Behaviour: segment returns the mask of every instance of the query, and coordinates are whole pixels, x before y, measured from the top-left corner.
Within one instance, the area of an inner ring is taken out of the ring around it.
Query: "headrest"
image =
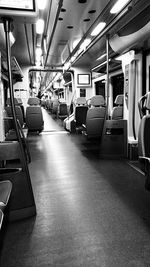
[[[144,103],[144,107],[148,110],[150,110],[150,93],[149,91],[146,95],[146,99]]]
[[[10,106],[11,105],[10,98],[8,98],[6,102],[6,105]],[[18,99],[16,98],[14,98],[14,103],[15,105],[19,105]]]
[[[17,98],[18,104],[20,105],[24,104],[23,103],[21,98]]]
[[[84,97],[78,97],[76,100],[76,105],[85,105],[86,103],[86,98]]]
[[[95,106],[100,106],[105,105],[105,101],[103,96],[101,95],[98,95],[94,96],[91,98],[90,105]]]
[[[117,105],[123,105],[124,95],[122,94],[118,95],[117,94],[115,101],[113,102]]]
[[[27,104],[30,105],[39,105],[40,104],[40,100],[39,99],[35,97],[31,97],[30,99],[29,97]]]

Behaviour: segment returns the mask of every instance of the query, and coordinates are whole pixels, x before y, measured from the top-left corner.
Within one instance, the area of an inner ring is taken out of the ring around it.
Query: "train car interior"
[[[5,0],[0,0],[0,267],[44,267],[48,266],[81,267],[142,267],[150,266],[150,120],[150,2],[145,0]]]

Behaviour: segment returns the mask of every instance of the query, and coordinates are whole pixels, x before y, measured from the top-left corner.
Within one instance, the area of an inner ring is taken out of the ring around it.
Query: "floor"
[[[57,267],[61,266],[68,267],[139,267],[150,266],[150,193],[144,190],[144,177],[124,161],[119,160],[101,159],[99,155],[99,148],[98,144],[92,144],[80,135],[70,134],[63,129],[61,122],[57,122],[43,109],[45,124],[44,130],[40,135],[30,134],[28,138],[32,160],[29,165],[29,169],[36,203],[37,215],[31,218],[9,224],[5,235],[3,248],[1,252],[0,267]]]

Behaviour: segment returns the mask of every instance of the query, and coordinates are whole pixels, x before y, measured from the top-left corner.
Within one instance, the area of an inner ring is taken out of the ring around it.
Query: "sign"
[[[35,9],[33,0],[6,0],[8,1],[4,0],[0,0],[0,8],[15,9],[31,10],[34,10]]]
[[[30,23],[34,23],[34,22],[38,15],[38,11],[37,7],[36,2],[35,0],[0,0],[0,18],[9,17],[14,20]]]

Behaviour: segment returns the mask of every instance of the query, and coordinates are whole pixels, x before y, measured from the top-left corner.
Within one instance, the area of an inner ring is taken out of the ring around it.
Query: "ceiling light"
[[[105,22],[101,22],[95,27],[96,28],[92,31],[91,36],[95,36],[99,34],[103,29],[106,25],[106,23]]]
[[[73,49],[77,46],[80,41],[80,39],[76,39],[73,43],[72,47],[73,45]]]
[[[42,34],[44,30],[44,20],[43,19],[39,19],[36,23],[36,33],[38,34]]]
[[[42,53],[42,49],[40,48],[36,48],[36,60],[39,61],[41,60]]]
[[[120,10],[130,1],[128,0],[118,0],[115,4],[110,11],[111,14],[114,14],[120,12],[118,11],[122,11]]]
[[[93,68],[92,67],[92,71],[94,71],[99,68],[102,67],[102,66],[107,64],[107,60],[106,62],[105,60],[104,62]],[[108,62],[110,62],[112,60],[110,59],[109,58]]]
[[[105,57],[106,55],[106,53],[104,53],[104,54],[97,58],[96,60],[99,60]]]
[[[83,50],[90,44],[91,40],[92,39],[85,39],[81,45],[80,48]]]
[[[11,45],[13,45],[15,41],[15,39],[11,31],[9,34]]]
[[[37,0],[37,4],[39,9],[42,10],[44,10],[46,6],[47,0]]]

